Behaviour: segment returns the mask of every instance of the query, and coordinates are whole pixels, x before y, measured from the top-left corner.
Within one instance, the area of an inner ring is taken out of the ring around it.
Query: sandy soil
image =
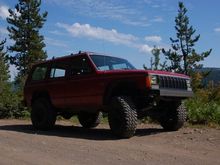
[[[220,129],[202,128],[184,128],[176,132],[165,132],[159,126],[150,124],[140,124],[134,137],[120,140],[115,138],[110,131],[108,125],[102,124],[95,129],[84,129],[77,125],[73,126],[71,122],[63,121],[58,121],[54,130],[46,132],[33,130],[30,122],[21,120],[0,120],[0,165],[14,164],[19,165],[21,164],[34,165],[42,164],[53,165],[69,164],[73,165],[88,165],[114,165],[127,164],[125,165],[160,164],[166,165],[175,164],[182,164],[186,165],[195,164],[220,165]]]

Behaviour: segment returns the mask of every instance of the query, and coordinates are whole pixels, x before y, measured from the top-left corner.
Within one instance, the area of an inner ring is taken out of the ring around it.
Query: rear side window
[[[61,61],[63,62],[58,62],[53,64],[51,69],[50,72],[50,78],[60,78],[65,77],[67,71],[68,65],[69,62],[64,61],[66,62]]]
[[[61,68],[52,68],[51,71],[50,78],[56,78],[61,77],[65,77],[65,74],[66,70]]]
[[[39,66],[37,67],[36,67],[32,75],[32,80],[36,81],[45,79],[47,70],[47,67],[43,66]]]

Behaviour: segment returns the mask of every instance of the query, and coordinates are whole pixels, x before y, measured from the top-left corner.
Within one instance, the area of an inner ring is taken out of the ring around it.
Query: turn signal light
[[[146,87],[149,88],[155,88],[153,87],[158,88],[159,88],[158,81],[158,79],[156,75],[148,75],[146,78]]]

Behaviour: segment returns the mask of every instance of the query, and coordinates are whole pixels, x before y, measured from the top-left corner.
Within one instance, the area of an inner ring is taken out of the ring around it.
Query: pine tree
[[[6,41],[7,40],[4,40],[0,42],[0,118],[7,116],[8,112],[8,107],[7,109],[8,104],[11,100],[10,101],[11,91],[9,80],[10,76],[9,75],[9,67],[6,55],[6,52],[4,52],[4,45]]]
[[[160,52],[161,50],[155,46],[154,47],[151,51],[152,55],[153,53],[154,58],[154,62],[152,64],[152,69],[154,70],[158,70],[159,68],[160,59],[159,55],[160,57]]]
[[[7,52],[4,51],[4,46],[6,42],[6,40],[4,40],[0,42],[0,119],[2,118],[6,118],[13,117],[18,118],[23,116],[26,109],[22,106],[21,101],[23,100],[22,97],[19,96],[17,92],[13,91],[12,86],[12,82],[10,82],[9,62]]]
[[[7,83],[10,77],[9,74],[9,67],[7,58],[6,53],[5,51],[4,53],[4,45],[6,42],[6,40],[4,40],[0,42],[0,84],[2,88],[2,84],[6,83],[6,81]]]
[[[209,56],[212,50],[206,51],[201,53],[197,53],[194,47],[196,43],[199,39],[201,35],[195,35],[196,30],[189,24],[189,18],[186,14],[187,10],[182,2],[179,2],[179,8],[177,17],[175,19],[175,23],[176,23],[175,27],[176,31],[176,35],[177,39],[174,39],[170,38],[171,42],[171,48],[173,48],[167,51],[163,48],[162,51],[168,61],[170,61],[170,66],[166,68],[168,69],[166,70],[173,70],[177,72],[182,73],[189,74],[189,72],[193,69],[197,68],[202,67],[202,65],[198,63],[202,61]]]
[[[47,12],[40,14],[40,10],[41,0],[19,0],[18,4],[15,5],[15,10],[9,9],[10,14],[6,21],[11,25],[8,28],[10,40],[11,39],[15,41],[14,45],[13,45],[8,48],[12,53],[13,55],[10,56],[10,60],[11,64],[15,65],[18,71],[17,79],[21,81],[26,77],[30,70],[32,66],[35,62],[43,60],[47,58],[46,52],[42,49],[45,47],[44,41],[43,43],[44,38],[39,32],[43,26],[47,16]]]
[[[153,56],[153,58],[151,64],[151,69],[154,70],[165,70],[166,65],[166,61],[164,61],[164,63],[159,62],[162,60],[160,60],[161,48],[159,48],[155,46],[154,47],[151,51],[151,52]]]

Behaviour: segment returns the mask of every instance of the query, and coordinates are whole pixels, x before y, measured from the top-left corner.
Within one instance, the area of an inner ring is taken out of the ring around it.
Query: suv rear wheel
[[[175,131],[179,129],[183,126],[185,121],[186,121],[186,109],[184,105],[182,104],[180,105],[176,108],[174,108],[166,110],[165,115],[161,118],[159,122],[160,122],[161,126],[166,130],[171,131]]]
[[[123,96],[119,96],[117,97],[113,97],[111,101],[110,107],[108,115],[109,123],[111,130],[115,135],[121,138],[128,138],[132,137],[135,133],[137,125],[137,113],[132,101],[130,98],[131,97]]]
[[[101,121],[102,115],[102,113],[100,112],[94,113],[82,112],[78,114],[78,119],[81,125],[85,128],[93,128],[99,125]]]
[[[32,124],[35,129],[46,130],[53,128],[54,124],[55,126],[56,117],[56,113],[52,107],[52,106],[49,101],[45,98],[39,98],[35,100],[34,101],[32,105],[31,118]]]

